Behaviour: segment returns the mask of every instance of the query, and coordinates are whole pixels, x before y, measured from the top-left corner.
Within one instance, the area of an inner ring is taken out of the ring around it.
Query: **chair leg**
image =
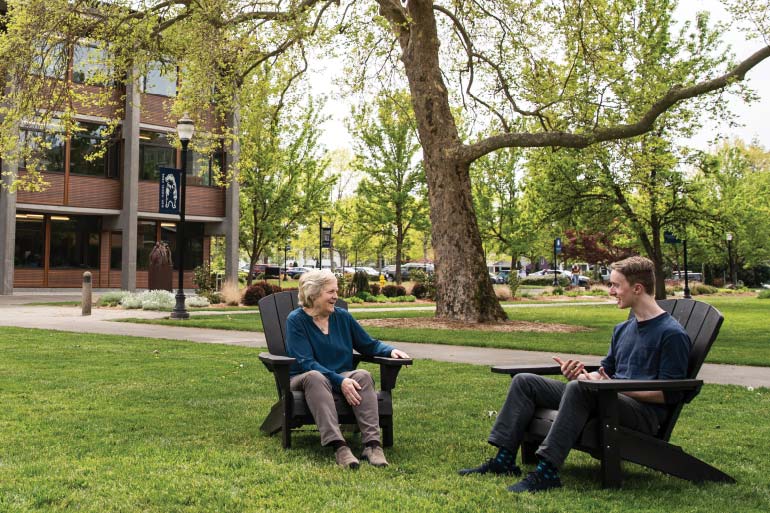
[[[291,446],[291,428],[288,416],[284,416],[282,430],[282,445],[284,449],[289,449]]]
[[[393,447],[393,431],[392,418],[387,423],[381,424],[382,432],[382,443],[383,447]]]
[[[537,457],[535,453],[538,447],[537,445],[531,442],[522,442],[521,447],[521,459],[523,464],[529,465],[533,465],[537,463]]]
[[[600,431],[602,487],[607,488],[619,488],[622,483],[622,476],[618,427],[619,429],[617,395],[615,391],[599,392],[599,411]]]

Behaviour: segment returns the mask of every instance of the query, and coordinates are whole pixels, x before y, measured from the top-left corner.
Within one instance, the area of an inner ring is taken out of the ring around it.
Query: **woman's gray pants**
[[[318,371],[310,371],[293,377],[289,380],[291,390],[304,392],[306,402],[320,432],[322,445],[327,445],[331,442],[339,440],[344,442],[332,393],[332,386],[328,379]],[[362,369],[340,373],[344,377],[353,379],[361,385],[361,389],[357,391],[361,397],[360,405],[352,407],[361,433],[361,440],[363,444],[372,441],[380,441],[378,401],[373,378],[369,372]]]

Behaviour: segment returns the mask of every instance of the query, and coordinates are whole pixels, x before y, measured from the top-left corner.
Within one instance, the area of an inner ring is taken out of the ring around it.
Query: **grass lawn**
[[[770,463],[764,451],[770,432],[765,413],[770,409],[770,390],[706,384],[700,396],[685,409],[671,440],[737,478],[738,485],[695,485],[626,463],[625,488],[609,492],[598,487],[598,462],[578,452],[569,456],[563,474],[564,488],[544,494],[513,496],[504,489],[513,479],[492,477],[461,478],[454,472],[464,466],[480,463],[492,453],[485,440],[492,422],[489,412],[500,407],[509,379],[477,366],[420,361],[402,372],[393,398],[396,410],[395,447],[387,451],[392,466],[378,470],[365,464],[356,472],[335,468],[330,449],[320,448],[318,434],[310,429],[294,435],[292,450],[282,450],[278,437],[266,437],[257,429],[275,398],[274,383],[257,359],[258,349],[137,338],[0,328],[0,403],[0,511],[7,512],[284,512],[356,511],[365,512],[558,512],[571,511],[634,512],[723,511],[762,512],[770,510]],[[351,441],[356,453],[361,440]]]
[[[513,333],[425,329],[367,328],[371,335],[382,340],[462,345],[598,355],[606,354],[613,327],[627,317],[627,311],[605,304],[574,306],[565,304],[540,308],[506,308],[509,317],[516,320],[571,324],[591,328],[588,332],[564,333],[517,332]],[[767,329],[767,319],[770,315],[770,301],[750,296],[700,296],[702,300],[711,303],[723,313],[725,320],[718,339],[711,351],[707,361],[713,363],[770,366],[770,333]],[[247,331],[262,330],[259,314],[196,316],[185,322],[186,326]],[[405,310],[401,311],[379,312],[357,310],[351,311],[357,319],[431,317],[433,312]],[[178,321],[162,320],[141,320],[145,322],[178,326]]]

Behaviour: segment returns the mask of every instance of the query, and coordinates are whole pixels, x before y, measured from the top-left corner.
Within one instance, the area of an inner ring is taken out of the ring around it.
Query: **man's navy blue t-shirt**
[[[657,317],[641,322],[633,318],[620,324],[615,327],[609,351],[601,364],[607,374],[613,379],[636,379],[643,380],[666,379],[681,379],[687,376],[688,362],[691,345],[690,338],[679,323],[669,314],[665,312]],[[665,393],[667,403],[678,402],[681,398],[681,393]]]

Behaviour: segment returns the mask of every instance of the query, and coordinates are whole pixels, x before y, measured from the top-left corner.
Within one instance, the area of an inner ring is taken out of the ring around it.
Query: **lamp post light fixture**
[[[179,190],[180,198],[180,217],[176,233],[177,245],[178,279],[178,288],[176,296],[176,304],[170,316],[173,319],[188,319],[189,315],[185,306],[185,299],[183,279],[184,279],[184,256],[185,234],[186,179],[187,171],[187,155],[188,145],[194,133],[194,124],[192,118],[191,120],[186,113],[177,123],[177,135],[182,145],[181,158],[181,182]]]

